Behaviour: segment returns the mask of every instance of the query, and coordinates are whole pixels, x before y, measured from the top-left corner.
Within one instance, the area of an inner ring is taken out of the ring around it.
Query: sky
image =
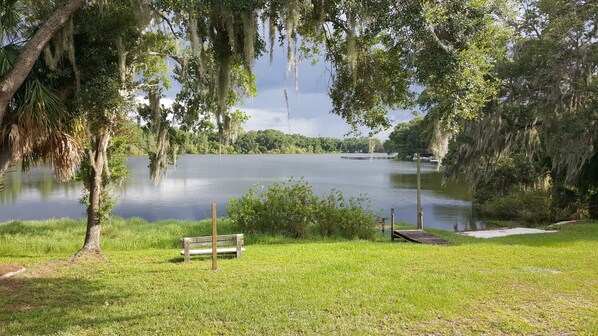
[[[285,133],[298,134],[313,137],[317,136],[343,138],[351,129],[341,117],[330,113],[332,105],[327,93],[331,81],[329,69],[330,65],[322,61],[314,65],[308,59],[298,63],[299,77],[298,93],[295,92],[295,82],[293,70],[286,77],[287,71],[286,51],[283,47],[275,48],[273,61],[271,65],[267,52],[257,60],[254,66],[254,72],[256,76],[257,96],[253,98],[247,98],[244,103],[236,107],[244,111],[251,118],[242,126],[246,131],[255,130],[275,129]],[[410,120],[414,117],[411,111],[400,110],[390,112],[389,117],[393,125]],[[171,102],[180,86],[175,84],[161,103],[167,105]],[[387,139],[391,129],[375,136],[382,140]],[[285,97],[285,88],[289,99],[289,111],[287,112]],[[363,135],[367,135],[367,129],[362,129]]]
[[[258,91],[257,96],[238,107],[249,115],[250,119],[243,128],[247,130],[274,129],[287,133],[297,133],[313,137],[318,136],[342,138],[347,133],[352,130],[341,117],[330,113],[332,105],[327,93],[331,82],[330,75],[330,65],[322,61],[314,65],[308,60],[298,63],[299,77],[298,93],[295,92],[295,81],[293,71],[287,76],[286,50],[282,48],[276,48],[272,65],[269,61],[269,55],[263,55],[254,66]],[[411,112],[402,110],[389,113],[394,125],[414,118]],[[284,95],[285,87],[288,93],[289,103],[289,114],[287,110]],[[382,139],[386,139],[391,130],[377,136]],[[367,130],[362,130],[366,136]]]

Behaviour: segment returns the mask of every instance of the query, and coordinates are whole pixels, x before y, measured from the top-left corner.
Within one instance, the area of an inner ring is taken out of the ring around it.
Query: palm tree
[[[23,168],[28,168],[31,164],[42,163],[50,164],[54,167],[56,177],[61,180],[69,179],[82,159],[82,150],[80,145],[72,136],[67,133],[70,120],[65,107],[56,93],[48,84],[51,83],[42,75],[48,72],[43,63],[37,60],[32,66],[33,71],[29,73],[24,82],[10,99],[4,117],[0,119],[0,178],[4,175],[9,166],[18,162],[22,162]],[[16,0],[6,1],[5,6],[0,14],[0,38],[3,42],[0,52],[0,77],[3,81],[10,76],[27,47],[21,48],[17,42],[26,34],[26,29],[21,24],[21,16],[23,8],[19,8]]]
[[[27,38],[21,52],[8,73],[3,73],[0,82],[0,124],[8,111],[16,93],[25,81],[46,45],[58,31],[60,31],[75,11],[82,7],[86,2],[86,0],[69,0],[67,3],[52,9],[52,14],[43,23],[39,28],[34,29],[35,33],[31,36]],[[20,15],[23,10],[24,5],[20,4],[17,0],[0,0],[0,41],[5,42],[4,35],[11,34],[18,35],[21,28]],[[31,5],[38,7],[43,4],[37,3]]]

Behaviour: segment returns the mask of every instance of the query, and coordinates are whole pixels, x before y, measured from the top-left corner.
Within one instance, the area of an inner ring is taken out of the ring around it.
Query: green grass
[[[103,245],[107,259],[72,263],[67,259],[81,244],[85,228],[82,222],[66,220],[0,224],[0,264],[24,264],[30,271],[0,283],[0,334],[13,335],[57,334],[61,335],[216,334],[406,334],[528,334],[598,334],[598,223],[564,226],[559,233],[515,236],[483,240],[441,231],[432,231],[456,244],[449,247],[428,246],[388,241],[350,241],[326,240],[297,242],[281,237],[248,237],[243,259],[219,258],[219,271],[210,271],[211,258],[195,258],[184,264],[175,247],[180,236],[209,235],[209,222],[185,222],[167,221],[149,224],[137,219],[127,221],[118,218],[104,227]],[[224,219],[219,225],[221,233],[235,232],[232,224]]]

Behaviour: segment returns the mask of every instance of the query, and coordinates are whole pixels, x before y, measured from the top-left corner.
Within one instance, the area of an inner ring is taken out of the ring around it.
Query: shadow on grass
[[[74,328],[80,330],[92,330],[104,324],[111,324],[144,318],[146,315],[141,314],[137,315],[125,314],[112,311],[110,307],[126,300],[128,296],[103,286],[99,282],[70,278],[13,278],[5,280],[0,280],[0,329],[8,335],[29,334],[54,334]]]
[[[191,262],[196,261],[200,262],[203,261],[211,261],[213,256],[209,255],[197,255],[195,256],[191,256],[190,260]],[[233,254],[220,254],[222,255],[218,255],[218,260],[224,260],[237,259],[235,255]],[[180,256],[182,257],[176,257],[169,260],[169,262],[174,263],[183,263],[184,261],[184,257]]]

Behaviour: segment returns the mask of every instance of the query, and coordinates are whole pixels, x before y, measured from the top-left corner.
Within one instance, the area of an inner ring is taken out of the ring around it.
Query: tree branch
[[[435,32],[435,30],[434,26],[430,23],[426,24],[426,28],[431,35],[433,39],[438,45],[441,49],[450,54],[456,54],[457,50],[453,47],[442,42]]]
[[[86,0],[70,0],[67,4],[57,9],[26,44],[18,58],[16,63],[12,69],[0,82],[0,124],[15,93],[24,82],[35,63],[46,45],[57,32],[61,29],[74,13],[86,3]]]
[[[182,34],[178,34],[175,30],[171,22],[164,14],[159,11],[155,9],[154,8],[154,12],[163,20],[164,20],[169,27],[172,33],[176,38],[180,38]]]

